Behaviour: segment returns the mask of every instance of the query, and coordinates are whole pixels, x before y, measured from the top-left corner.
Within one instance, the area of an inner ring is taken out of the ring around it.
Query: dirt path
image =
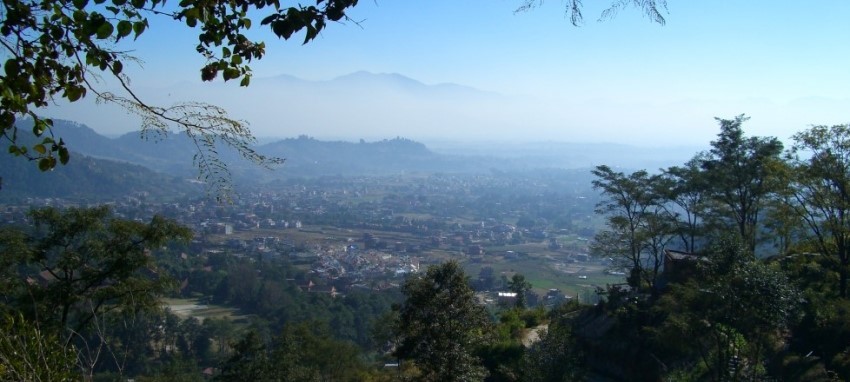
[[[522,345],[529,349],[535,342],[539,341],[539,337],[541,330],[548,330],[548,324],[543,324],[536,327],[529,329],[525,334],[522,340]]]

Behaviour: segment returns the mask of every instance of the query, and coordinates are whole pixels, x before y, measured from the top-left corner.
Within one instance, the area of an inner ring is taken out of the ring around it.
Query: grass
[[[173,313],[182,318],[194,317],[201,321],[208,318],[225,319],[232,321],[237,321],[246,317],[238,314],[238,309],[212,304],[204,304],[195,298],[184,299],[178,298],[165,298],[162,302],[164,307],[169,308]]]
[[[624,276],[609,275],[604,273],[605,267],[599,264],[592,262],[573,263],[565,264],[557,260],[565,257],[564,253],[549,251],[546,245],[536,244],[525,244],[521,245],[497,247],[499,252],[510,250],[528,254],[516,260],[505,259],[501,256],[491,256],[485,255],[481,263],[467,264],[466,269],[470,277],[476,279],[482,267],[488,266],[493,268],[497,278],[504,273],[509,279],[515,273],[520,273],[531,283],[535,292],[542,296],[546,294],[549,289],[560,289],[563,293],[573,296],[583,296],[589,293],[595,293],[596,287],[604,287],[609,284],[624,283]]]

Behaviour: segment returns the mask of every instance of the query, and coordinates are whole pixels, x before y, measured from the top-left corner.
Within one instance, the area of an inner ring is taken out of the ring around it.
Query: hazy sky
[[[718,132],[714,116],[729,118],[744,112],[753,118],[745,127],[751,135],[772,135],[784,139],[811,124],[850,123],[850,0],[805,2],[781,0],[767,2],[670,0],[666,26],[653,24],[634,8],[621,13],[614,19],[596,22],[608,0],[586,1],[584,25],[572,27],[560,1],[547,1],[539,9],[514,14],[520,0],[364,0],[348,14],[360,23],[331,24],[314,42],[302,46],[298,37],[285,43],[256,25],[253,32],[267,43],[267,57],[252,64],[255,85],[268,77],[287,75],[320,82],[361,70],[377,73],[398,73],[429,85],[455,83],[504,96],[498,102],[467,105],[462,102],[419,110],[417,105],[395,105],[393,99],[360,93],[347,110],[340,100],[302,100],[288,88],[238,89],[238,83],[226,84],[229,95],[212,96],[222,85],[199,85],[199,69],[205,62],[194,50],[197,38],[191,29],[167,20],[152,20],[151,29],[131,47],[145,65],[129,69],[135,84],[151,102],[169,103],[177,89],[193,89],[190,97],[226,105],[236,117],[248,120],[257,136],[293,136],[305,133],[319,138],[374,139],[399,136],[427,140],[442,139],[453,140],[602,141],[642,144],[706,144]],[[123,114],[104,108],[75,107],[51,111],[57,116],[76,119],[108,134],[137,129],[136,123],[117,123]]]

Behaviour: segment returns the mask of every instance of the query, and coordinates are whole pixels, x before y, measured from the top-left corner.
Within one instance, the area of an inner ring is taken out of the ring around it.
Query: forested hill
[[[407,172],[479,173],[493,170],[508,171],[553,168],[589,168],[599,163],[628,168],[660,168],[679,163],[693,153],[694,149],[673,148],[659,149],[600,143],[595,144],[565,143],[453,143],[436,151],[419,142],[399,137],[370,142],[324,141],[303,135],[255,146],[256,150],[263,155],[285,159],[285,163],[273,171],[268,171],[240,158],[236,151],[225,147],[218,148],[218,153],[234,174],[234,179],[241,183],[291,177],[338,175],[386,175]],[[143,135],[136,131],[113,139],[101,135],[85,125],[69,121],[55,120],[54,134],[64,140],[72,151],[94,157],[128,162],[173,175],[195,177],[198,173],[192,162],[198,147],[185,134],[179,133]],[[19,128],[29,129],[25,121]]]
[[[257,146],[256,150],[263,155],[285,159],[285,163],[271,171],[241,159],[235,150],[224,147],[219,148],[217,154],[227,165],[237,182],[242,184],[287,177],[321,176],[328,175],[383,175],[410,172],[475,172],[488,171],[492,168],[507,169],[523,168],[522,160],[497,161],[487,157],[468,157],[438,154],[431,151],[421,143],[402,138],[387,139],[373,142],[322,141],[306,136],[302,136]],[[184,177],[196,177],[198,172],[192,161],[198,149],[192,139],[181,133],[161,134],[153,133],[145,135],[135,131],[113,139],[101,135],[85,125],[70,121],[54,120],[54,130],[55,137],[63,139],[72,151],[91,157],[135,164],[172,175]]]
[[[483,162],[433,153],[420,143],[401,138],[369,142],[320,141],[306,136],[255,146],[262,155],[286,159],[284,165],[272,171],[268,171],[240,158],[236,151],[225,147],[219,148],[218,155],[228,166],[238,182],[293,176],[349,175],[378,175],[403,172],[474,171]],[[192,164],[197,148],[191,139],[182,133],[162,134],[152,133],[145,135],[138,132],[129,133],[114,139],[105,137],[84,125],[69,121],[55,120],[54,134],[63,139],[71,150],[88,156],[131,163],[177,176],[197,176],[197,170]]]
[[[87,200],[98,199],[107,200],[136,195],[147,195],[159,199],[176,198],[190,193],[195,194],[202,192],[202,186],[184,179],[159,173],[142,166],[109,160],[94,158],[72,152],[72,159],[68,164],[46,172],[40,171],[34,163],[11,155],[0,155],[0,163],[2,182],[0,193],[0,201],[14,201],[32,197],[45,198],[83,199]]]
[[[375,175],[405,172],[465,172],[474,171],[475,167],[465,163],[459,158],[437,154],[429,150],[424,144],[403,138],[398,138],[373,142],[361,141],[357,143],[337,141],[321,141],[305,136],[292,139],[286,139],[259,147],[262,153],[287,159],[282,172],[288,175],[360,175],[364,174]]]

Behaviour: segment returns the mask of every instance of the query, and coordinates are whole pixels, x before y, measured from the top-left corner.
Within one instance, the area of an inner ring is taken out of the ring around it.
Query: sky
[[[128,48],[145,63],[124,66],[134,85],[151,103],[167,104],[180,97],[220,104],[238,118],[246,120],[258,137],[289,137],[305,134],[324,139],[379,139],[400,136],[418,140],[608,142],[649,146],[678,145],[707,145],[718,133],[715,117],[728,118],[744,113],[751,117],[744,128],[749,135],[775,136],[783,140],[813,124],[850,124],[850,25],[850,2],[843,0],[808,2],[781,0],[766,2],[669,0],[665,26],[654,23],[636,9],[626,9],[610,20],[597,21],[608,0],[584,1],[584,23],[576,28],[569,21],[562,1],[547,1],[536,9],[515,14],[521,0],[363,0],[348,14],[354,21],[330,25],[313,42],[302,46],[300,36],[283,42],[261,27],[257,13],[251,35],[267,43],[266,57],[251,64],[254,74],[251,87],[241,90],[236,83],[201,84],[199,72],[205,61],[195,50],[197,31],[167,19],[151,19],[151,28]],[[272,83],[275,76],[292,76],[318,84],[358,71],[399,74],[427,85],[450,83],[497,95],[499,99],[481,102],[459,97],[443,103],[412,98],[401,104],[399,95],[374,94],[366,88],[344,100],[333,91],[329,93]],[[61,105],[50,110],[56,117],[74,119],[108,135],[139,129],[138,124],[118,109],[94,105],[89,101],[84,105]]]

